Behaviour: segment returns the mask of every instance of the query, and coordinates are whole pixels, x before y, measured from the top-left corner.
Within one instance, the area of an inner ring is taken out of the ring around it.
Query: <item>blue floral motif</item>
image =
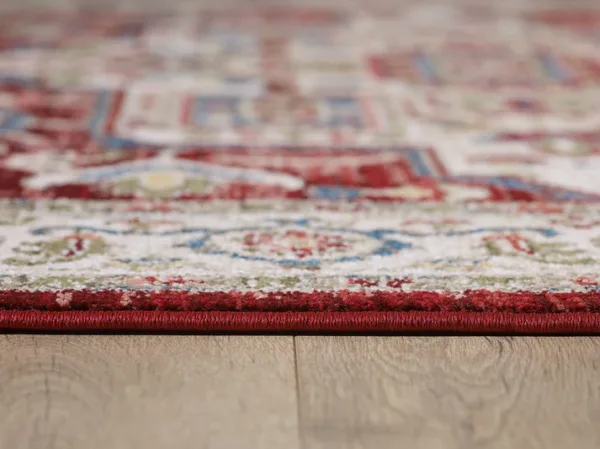
[[[235,259],[270,262],[286,266],[312,268],[319,268],[322,262],[350,262],[359,261],[370,256],[389,256],[412,247],[412,243],[397,240],[392,237],[398,231],[381,229],[367,231],[344,228],[329,228],[316,225],[310,220],[276,220],[273,225],[237,228],[211,231],[207,235],[187,241],[182,246],[209,254],[227,255]],[[218,244],[214,239],[219,236],[230,237],[228,247]],[[244,248],[244,239],[250,240],[258,234],[262,241],[256,242],[250,241],[249,245],[257,247]],[[304,239],[310,248],[292,246],[298,234],[300,242]],[[352,248],[353,243],[365,244],[366,248]],[[260,248],[262,242],[270,248]],[[283,248],[279,245],[286,244],[290,246]],[[282,249],[281,254],[276,251]]]

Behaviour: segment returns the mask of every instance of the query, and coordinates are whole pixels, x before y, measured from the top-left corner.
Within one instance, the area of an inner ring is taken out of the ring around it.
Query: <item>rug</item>
[[[273,332],[342,332],[427,331],[540,333],[600,332],[600,7],[591,2],[555,1],[453,2],[393,1],[245,2],[240,0],[201,5],[197,2],[106,2],[101,9],[92,2],[65,1],[46,5],[4,5],[0,20],[0,325],[1,329],[80,331],[103,330]]]

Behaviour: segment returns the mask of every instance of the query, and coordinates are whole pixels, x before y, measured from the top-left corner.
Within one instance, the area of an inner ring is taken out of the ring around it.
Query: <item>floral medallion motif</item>
[[[566,242],[546,241],[540,241],[539,236],[525,233],[498,233],[483,237],[482,240],[489,254],[495,256],[526,257],[537,260],[544,263],[565,264],[586,264],[593,263],[593,259],[585,256],[585,251],[579,249],[574,245],[570,245]],[[546,236],[552,236],[553,232],[546,232]]]
[[[310,220],[301,220],[292,222],[280,221],[273,225],[262,228],[248,228],[209,232],[207,237],[189,241],[185,245],[197,251],[212,254],[224,254],[240,259],[272,262],[280,265],[292,267],[319,268],[323,263],[357,262],[368,256],[390,256],[402,250],[411,248],[411,243],[394,238],[395,230],[378,230],[364,231],[348,228],[339,229],[322,227]]]
[[[93,233],[82,232],[78,233],[65,235],[59,238],[55,238],[47,241],[30,241],[24,242],[19,246],[13,250],[16,256],[4,260],[4,263],[14,265],[36,265],[54,263],[74,262],[95,254],[102,254],[107,250],[107,245],[104,239]]]

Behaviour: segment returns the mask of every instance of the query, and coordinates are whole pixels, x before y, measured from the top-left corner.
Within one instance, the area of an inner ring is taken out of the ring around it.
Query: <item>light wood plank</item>
[[[590,449],[600,447],[600,338],[522,338],[400,337],[396,338],[332,337],[298,337],[296,341],[297,353],[301,431],[305,449],[350,448],[468,449],[473,448],[514,449]]]
[[[297,413],[293,342],[291,337],[193,336],[122,336],[0,335],[0,448],[25,449],[83,448],[87,449],[220,448],[298,448]]]

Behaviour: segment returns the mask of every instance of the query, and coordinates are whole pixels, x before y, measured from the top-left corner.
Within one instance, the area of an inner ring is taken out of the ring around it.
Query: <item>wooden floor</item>
[[[600,338],[369,337],[275,336],[113,336],[13,335],[0,336],[0,449],[192,448],[255,449],[391,448],[428,449],[448,448],[567,449],[600,448]]]

